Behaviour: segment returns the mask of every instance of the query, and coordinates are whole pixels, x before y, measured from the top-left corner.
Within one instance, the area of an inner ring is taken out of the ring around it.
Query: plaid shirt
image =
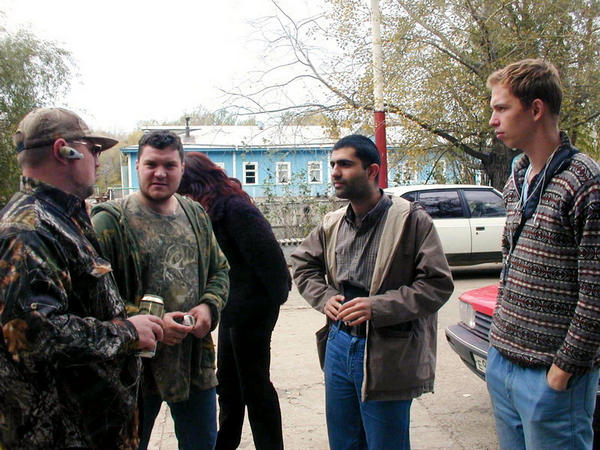
[[[340,283],[345,282],[369,291],[382,232],[388,210],[392,203],[391,199],[381,191],[382,195],[377,205],[361,218],[357,218],[350,203],[348,207],[340,226],[337,237],[336,250],[336,264],[337,268],[336,277]]]

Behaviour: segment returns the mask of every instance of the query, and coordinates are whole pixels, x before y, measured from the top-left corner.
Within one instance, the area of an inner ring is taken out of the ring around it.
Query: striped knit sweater
[[[503,239],[504,266],[490,334],[491,344],[509,360],[526,367],[548,367],[553,363],[569,373],[582,374],[599,365],[600,329],[600,166],[586,154],[576,153],[559,166],[546,183],[534,213],[525,223],[515,243],[511,241],[521,221],[520,195],[529,161],[524,154],[516,161],[513,173],[505,186],[504,199],[507,210],[507,219]],[[562,149],[571,147],[566,134],[561,133]]]

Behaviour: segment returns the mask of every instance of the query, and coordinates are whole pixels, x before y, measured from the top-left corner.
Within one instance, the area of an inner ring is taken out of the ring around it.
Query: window
[[[445,176],[447,171],[447,164],[446,160],[442,159],[440,159],[437,163],[437,167],[442,175]]]
[[[461,202],[457,190],[447,190],[443,191],[420,191],[418,201],[434,219],[443,218],[459,218],[463,217],[463,211]]]
[[[429,178],[434,180],[437,184],[445,184],[447,179],[447,162],[443,159],[438,159],[435,163],[430,172],[428,176]]]
[[[249,185],[254,185],[258,184],[258,162],[243,162],[243,176],[244,184]]]
[[[309,161],[308,164],[308,182],[318,184],[322,183],[322,163],[319,161]]]
[[[416,198],[417,192],[412,191],[401,195],[401,197],[409,201],[414,202]]]
[[[417,182],[418,177],[418,173],[416,169],[409,163],[405,162],[401,163],[399,173],[400,171],[402,183],[408,184]]]
[[[469,190],[464,190],[463,192],[467,201],[471,215],[471,217],[501,217],[507,215],[503,203],[502,198],[493,191],[481,189],[471,189]]]
[[[486,176],[484,171],[482,170],[475,170],[474,175],[475,184],[485,184]]]
[[[276,184],[289,184],[291,177],[291,166],[289,162],[276,162]]]

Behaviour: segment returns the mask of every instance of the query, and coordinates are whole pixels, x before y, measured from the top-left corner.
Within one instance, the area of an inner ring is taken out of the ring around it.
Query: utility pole
[[[379,179],[379,186],[382,188],[388,188],[388,183],[387,152],[386,141],[385,114],[383,92],[383,55],[380,29],[381,17],[378,0],[371,0],[372,41],[374,86],[374,118],[375,142],[381,157],[381,163]]]

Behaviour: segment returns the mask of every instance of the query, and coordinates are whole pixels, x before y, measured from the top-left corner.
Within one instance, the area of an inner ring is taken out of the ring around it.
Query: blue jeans
[[[324,365],[326,398],[326,414],[329,443],[331,450],[370,449],[384,450],[389,449],[410,449],[409,434],[410,408],[412,400],[400,401],[361,401],[361,388],[363,380],[363,363],[366,338],[354,337],[339,329],[339,324],[334,324],[329,333]]]
[[[566,391],[556,391],[547,385],[546,368],[526,368],[513,363],[502,356],[494,347],[490,347],[486,373],[487,385],[490,395],[494,412],[499,443],[501,449],[591,449],[593,441],[592,421],[599,375],[598,369],[580,376],[572,376]]]
[[[208,390],[191,392],[187,401],[168,403],[174,423],[179,449],[188,450],[212,450],[215,445],[217,435],[216,414],[216,391],[214,387]],[[163,401],[159,395],[143,396],[143,421],[140,433],[140,450],[146,450],[149,442],[153,426]]]

